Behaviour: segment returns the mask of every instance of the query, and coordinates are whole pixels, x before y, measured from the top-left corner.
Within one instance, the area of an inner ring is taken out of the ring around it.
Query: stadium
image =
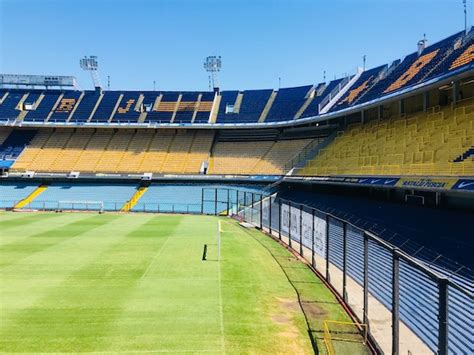
[[[0,73],[0,353],[154,353],[411,354],[474,354],[474,232],[474,28],[466,28],[432,42],[422,38],[411,53],[401,53],[389,63],[362,67],[333,79],[279,88],[228,90],[218,81],[225,57],[207,56],[204,65],[210,81],[209,90],[127,90],[104,88],[100,81],[98,56],[87,56],[80,60],[81,69],[90,75],[95,88],[81,90],[75,77],[56,73],[40,75]]]

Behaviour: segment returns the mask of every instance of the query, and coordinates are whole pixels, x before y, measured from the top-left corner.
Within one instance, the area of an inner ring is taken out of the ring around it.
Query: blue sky
[[[156,79],[156,89],[171,90],[207,90],[208,78],[201,65],[207,55],[222,55],[223,69],[220,76],[222,89],[277,88],[279,76],[283,87],[317,83],[323,80],[323,71],[327,71],[327,79],[353,72],[362,64],[362,56],[367,54],[367,68],[374,67],[404,56],[415,50],[417,41],[425,34],[431,44],[464,28],[462,0],[0,0],[0,73],[75,75],[83,89],[92,87],[89,77],[78,67],[79,58],[92,54],[99,56],[101,80],[106,83],[107,75],[111,75],[111,89],[151,90]],[[468,0],[468,23],[472,24],[473,0]]]

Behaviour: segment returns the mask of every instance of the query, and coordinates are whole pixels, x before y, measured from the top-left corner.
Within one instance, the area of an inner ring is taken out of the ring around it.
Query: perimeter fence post
[[[281,240],[281,199],[278,199],[278,207],[279,205],[278,211],[279,215],[278,222],[278,232],[279,240]]]
[[[329,262],[329,255],[330,251],[329,244],[330,239],[329,236],[329,217],[326,213],[325,217],[326,223],[326,279],[328,283],[330,283],[330,279]]]
[[[399,307],[400,303],[399,296],[399,257],[398,250],[394,249],[392,252],[392,354],[399,354]]]
[[[292,202],[288,201],[288,231],[289,247],[292,248],[291,231],[291,203]]]
[[[215,215],[217,215],[217,198],[218,194],[217,192],[217,188],[215,188]]]
[[[440,278],[438,281],[438,296],[439,300],[438,319],[438,354],[448,354],[448,334],[449,336],[448,318],[449,314],[448,309],[449,291],[448,287],[449,283],[447,278]]]
[[[260,194],[260,229],[262,229],[263,225],[263,203],[262,194]]]
[[[204,214],[204,194],[205,188],[202,188],[201,191],[201,214]]]
[[[244,192],[244,205],[243,214],[243,218],[246,222],[247,208],[247,192],[244,191],[243,194]]]
[[[230,210],[230,189],[227,189],[227,216],[231,215]]]
[[[304,206],[300,205],[300,218],[299,222],[300,228],[299,226],[300,236],[300,256],[303,256],[303,248],[302,239],[303,235],[302,230],[302,217],[303,207]]]
[[[368,291],[369,281],[368,266],[369,262],[368,243],[368,235],[364,232],[363,236],[364,240],[364,253],[363,278],[364,276],[363,285],[363,323],[367,325],[368,328],[369,326],[368,311]]]
[[[268,199],[269,203],[269,216],[268,220],[269,224],[268,228],[269,228],[270,235],[272,235],[272,204],[271,197],[270,195]]]
[[[312,220],[311,239],[311,263],[312,267],[316,268],[315,258],[314,245],[315,223],[314,225],[315,211],[313,207],[312,209]]]
[[[343,222],[343,299],[346,304],[348,300],[347,293],[347,226],[346,222]]]

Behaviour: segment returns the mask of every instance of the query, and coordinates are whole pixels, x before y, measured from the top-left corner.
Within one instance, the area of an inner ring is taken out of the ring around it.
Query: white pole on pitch
[[[219,219],[218,224],[218,255],[217,260],[220,261],[221,247],[221,222]]]

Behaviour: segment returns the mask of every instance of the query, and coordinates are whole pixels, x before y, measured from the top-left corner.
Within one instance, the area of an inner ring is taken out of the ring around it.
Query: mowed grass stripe
[[[56,226],[52,229],[49,228],[48,219],[44,222],[42,226],[36,226],[36,230],[40,231],[35,234],[31,235],[27,238],[19,238],[16,241],[0,246],[0,251],[5,255],[0,261],[0,269],[17,263],[21,263],[24,258],[28,258],[33,254],[55,246],[74,237],[78,236],[93,229],[104,225],[119,217],[111,215],[104,218],[99,215],[86,215],[82,218],[77,219],[76,216],[68,216],[72,221],[62,225]]]
[[[201,258],[204,244],[215,245],[216,239],[216,219],[211,217],[193,216],[182,216],[180,221],[170,232],[170,236],[155,257],[153,263],[126,302],[122,313],[110,333],[108,349],[112,351],[154,351],[158,349],[172,352],[192,349],[196,352],[221,351],[221,334],[219,322],[217,263],[213,261],[203,262]],[[168,221],[173,216],[159,216],[164,221]],[[128,337],[122,337],[125,332]]]
[[[49,351],[67,351],[71,349],[78,351],[96,351],[102,349],[101,343],[106,342],[108,331],[120,313],[122,302],[133,289],[148,265],[147,259],[151,259],[155,249],[160,247],[165,237],[149,239],[145,246],[140,240],[140,248],[137,248],[137,233],[146,234],[151,225],[156,225],[153,219],[157,217],[151,216],[141,216],[138,220],[130,221],[131,216],[122,216],[124,227],[122,233],[114,236],[114,242],[110,244],[88,263],[71,274],[66,280],[53,290],[49,291],[41,300],[17,317],[15,326],[8,327],[23,333],[28,340],[18,344],[18,339],[11,336],[6,346],[14,348],[19,346],[27,351],[40,351],[45,348]]]
[[[2,247],[11,243],[17,243],[23,240],[41,233],[50,232],[57,228],[91,216],[91,215],[68,214],[44,213],[43,215],[43,219],[39,218],[25,221],[23,219],[15,221],[11,221],[11,227],[3,229],[3,221],[1,224],[2,228],[0,232],[0,251]],[[18,226],[22,227],[20,233],[17,232]]]
[[[54,220],[62,215],[55,213],[39,213],[35,214],[29,213],[11,213],[9,214],[3,214],[4,218],[0,219],[1,227],[1,232],[2,234],[10,229],[17,229],[19,225],[27,226],[34,223],[46,223],[49,219]]]
[[[96,228],[90,228],[81,235],[73,237],[61,243],[25,258],[19,263],[11,265],[7,268],[0,269],[0,291],[2,302],[0,302],[0,311],[2,315],[2,327],[6,327],[11,314],[15,315],[19,311],[32,307],[51,290],[56,288],[75,272],[95,259],[105,249],[117,241],[117,236],[122,236],[139,225],[144,220],[121,220],[118,215],[103,216],[100,226]],[[88,214],[79,214],[84,220],[92,217]],[[9,254],[0,251],[0,259]]]

